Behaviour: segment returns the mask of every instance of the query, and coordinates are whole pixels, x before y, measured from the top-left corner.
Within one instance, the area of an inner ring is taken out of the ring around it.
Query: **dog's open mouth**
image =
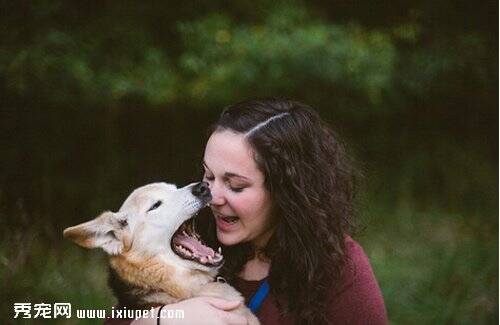
[[[172,240],[171,245],[174,252],[181,258],[194,261],[200,264],[211,267],[216,267],[222,264],[223,260],[222,252],[220,248],[216,251],[204,243],[195,229],[195,218],[193,217],[183,223],[175,233]]]

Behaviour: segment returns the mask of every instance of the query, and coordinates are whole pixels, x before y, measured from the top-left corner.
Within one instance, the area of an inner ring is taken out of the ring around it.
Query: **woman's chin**
[[[217,237],[219,242],[225,246],[230,246],[235,245],[241,243],[243,239],[242,238],[238,233],[230,233],[224,232],[219,229],[217,229]]]

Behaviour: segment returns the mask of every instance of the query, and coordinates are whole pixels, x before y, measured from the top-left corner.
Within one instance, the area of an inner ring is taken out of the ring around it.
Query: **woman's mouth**
[[[226,231],[233,230],[237,225],[239,221],[239,217],[235,216],[229,216],[223,215],[219,213],[214,212],[216,218],[216,222],[219,229]]]

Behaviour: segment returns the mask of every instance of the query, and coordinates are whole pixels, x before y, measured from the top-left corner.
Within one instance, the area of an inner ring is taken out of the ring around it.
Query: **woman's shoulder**
[[[360,244],[351,237],[347,235],[345,237],[345,263],[343,268],[341,286],[336,286],[343,291],[355,284],[359,284],[365,282],[376,282],[376,280],[368,257]]]
[[[345,239],[346,266],[357,267],[363,267],[365,268],[370,266],[369,260],[361,245],[350,236],[346,234]]]
[[[346,258],[340,282],[332,292],[331,301],[331,311],[334,319],[340,323],[362,324],[367,322],[371,324],[387,324],[387,318],[386,311],[381,291],[374,274],[368,257],[365,253],[361,245],[349,236],[345,237]]]

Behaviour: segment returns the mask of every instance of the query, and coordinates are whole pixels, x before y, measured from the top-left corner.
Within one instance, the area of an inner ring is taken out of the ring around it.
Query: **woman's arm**
[[[105,325],[158,325],[158,316],[160,316],[160,324],[165,325],[179,325],[183,324],[187,325],[208,324],[221,325],[232,324],[236,325],[243,324],[247,324],[246,318],[240,315],[234,313],[230,313],[230,311],[240,306],[241,302],[209,297],[198,297],[178,302],[180,303],[171,304],[164,306],[159,314],[160,307],[154,308],[153,312],[154,318],[148,317],[134,320],[116,319],[109,319],[105,321]],[[183,318],[168,318],[168,310],[182,311]]]

